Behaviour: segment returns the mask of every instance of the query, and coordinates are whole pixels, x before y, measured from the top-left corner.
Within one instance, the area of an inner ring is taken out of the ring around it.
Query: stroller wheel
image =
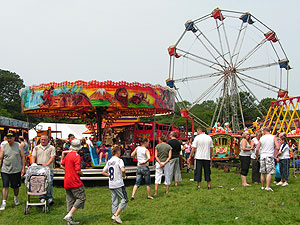
[[[48,206],[44,206],[43,209],[44,214],[45,213],[49,213],[50,209]]]
[[[24,214],[26,215],[30,213],[29,207],[28,209],[27,206],[24,210]]]

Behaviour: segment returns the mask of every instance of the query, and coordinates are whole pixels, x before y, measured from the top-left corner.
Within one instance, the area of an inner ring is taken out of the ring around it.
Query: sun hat
[[[73,150],[77,151],[81,149],[82,148],[81,143],[82,142],[78,139],[75,139],[71,141],[71,144],[70,149]]]
[[[101,141],[97,141],[96,143],[97,147],[101,147],[100,146],[102,142]]]

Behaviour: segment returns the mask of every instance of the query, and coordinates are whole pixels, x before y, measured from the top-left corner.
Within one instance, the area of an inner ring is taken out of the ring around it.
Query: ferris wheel
[[[258,92],[261,97],[267,97],[274,92],[280,97],[287,97],[288,83],[288,78],[290,67],[288,58],[275,31],[270,28],[253,15],[247,12],[238,12],[216,8],[214,11],[206,15],[195,20],[190,20],[185,23],[185,29],[175,44],[169,47],[168,50],[170,56],[169,71],[169,78],[166,84],[177,91],[177,101],[181,103],[180,107],[185,108],[194,119],[199,123],[205,126],[212,126],[216,122],[224,123],[228,121],[234,133],[245,127],[245,121],[241,99],[241,92],[248,93],[243,97],[248,99],[262,116],[267,113],[257,107],[259,101]],[[202,101],[216,99],[216,104],[211,124],[207,124],[189,111]],[[188,100],[191,104],[185,105],[184,100]]]

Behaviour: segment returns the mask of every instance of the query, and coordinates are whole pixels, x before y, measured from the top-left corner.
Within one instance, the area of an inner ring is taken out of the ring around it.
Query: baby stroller
[[[39,196],[44,195],[46,194],[49,187],[50,179],[50,170],[48,167],[40,166],[36,164],[33,164],[27,169],[25,179],[25,184],[27,191],[27,197],[26,204],[24,212],[25,215],[30,213],[30,207],[35,206],[42,206],[43,208],[43,212],[48,213],[49,211],[48,201],[40,202],[40,201],[31,202],[32,198],[36,199],[34,200],[39,200],[39,197]],[[35,197],[33,196],[38,197],[38,198],[34,198]]]

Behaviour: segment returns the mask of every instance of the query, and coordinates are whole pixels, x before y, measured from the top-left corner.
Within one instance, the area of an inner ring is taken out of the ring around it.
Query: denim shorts
[[[139,166],[137,167],[136,178],[136,185],[139,186],[140,186],[143,178],[143,176],[145,180],[145,184],[148,186],[152,186],[151,185],[150,170],[148,166]]]

